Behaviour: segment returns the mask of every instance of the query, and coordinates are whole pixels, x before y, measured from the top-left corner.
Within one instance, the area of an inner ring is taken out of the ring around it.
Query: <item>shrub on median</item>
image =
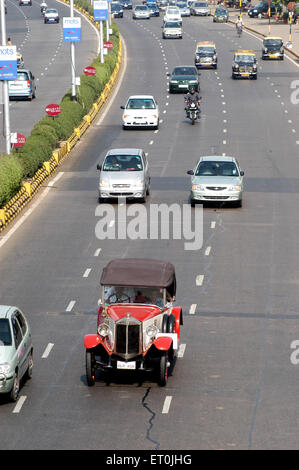
[[[15,156],[4,156],[0,158],[0,207],[3,207],[14,195],[18,190],[20,188],[23,176],[23,170],[17,157]]]

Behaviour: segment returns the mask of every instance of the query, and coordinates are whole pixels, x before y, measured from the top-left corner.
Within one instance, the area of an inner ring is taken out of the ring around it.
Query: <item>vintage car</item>
[[[239,78],[248,78],[257,79],[257,64],[255,52],[251,50],[239,50],[234,53],[234,57],[232,67],[232,79]]]
[[[215,43],[214,43],[210,41],[205,41],[203,42],[198,42],[196,46],[195,54],[194,58],[195,66],[198,68],[207,68],[211,67],[217,69],[217,58],[216,47]]]
[[[115,370],[146,371],[155,373],[159,386],[166,386],[169,367],[173,367],[175,357],[178,350],[180,335],[180,328],[183,323],[182,308],[173,306],[176,290],[176,277],[174,267],[171,263],[161,260],[134,258],[125,258],[110,261],[103,270],[100,282],[102,287],[101,300],[99,304],[96,333],[85,335],[84,345],[86,350],[86,375],[88,387],[95,384],[95,370]]]
[[[284,58],[284,50],[283,41],[281,37],[271,37],[269,36],[264,38],[263,42],[262,53],[262,59],[278,59],[283,60]]]

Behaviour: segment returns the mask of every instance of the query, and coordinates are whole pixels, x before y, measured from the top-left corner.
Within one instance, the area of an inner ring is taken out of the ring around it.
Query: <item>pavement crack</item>
[[[147,388],[146,392],[142,399],[142,404],[145,409],[149,412],[151,416],[148,421],[148,426],[146,432],[146,439],[148,440],[155,445],[155,446],[154,450],[158,450],[160,446],[160,444],[159,442],[152,439],[151,439],[150,435],[153,427],[153,422],[156,416],[156,413],[152,411],[146,402],[146,398],[147,398],[151,390],[151,387],[150,387],[148,388]]]

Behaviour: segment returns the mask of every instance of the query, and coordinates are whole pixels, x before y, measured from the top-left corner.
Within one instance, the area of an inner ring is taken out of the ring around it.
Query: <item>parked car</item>
[[[278,37],[271,37],[269,36],[264,38],[263,42],[262,53],[262,58],[263,60],[268,59],[278,59],[283,60],[284,58],[284,49],[283,42],[282,38]]]
[[[248,10],[248,16],[253,18],[256,17],[262,18],[263,14],[267,13],[269,9],[268,1],[262,1]],[[271,16],[275,15],[276,13],[276,8],[278,4],[271,3],[270,6],[270,10]]]
[[[183,33],[182,26],[180,22],[169,21],[164,23],[162,32],[162,37],[163,39],[174,38],[178,38],[182,39],[183,37]]]
[[[215,43],[214,43],[210,41],[202,41],[204,42],[199,42],[197,43],[194,57],[195,66],[198,68],[207,68],[211,67],[217,69],[217,56],[216,47]]]
[[[59,23],[59,14],[57,10],[53,8],[49,8],[45,11],[44,16],[44,23]]]
[[[112,2],[111,5],[111,13],[114,18],[123,18],[123,8],[121,4],[122,3],[116,2]]]
[[[26,376],[29,380],[32,376],[33,362],[33,349],[30,326],[24,315],[17,307],[11,306],[0,305],[0,394],[9,394],[11,400],[15,401],[18,399],[22,378]]]
[[[209,16],[211,15],[211,11],[209,6],[207,2],[204,2],[196,1],[192,3],[190,7],[190,11],[191,15],[198,16]]]
[[[169,82],[169,92],[172,93],[178,92],[182,92],[186,93],[188,90],[190,85],[194,86],[195,90],[199,91],[200,87],[199,80],[199,75],[197,70],[195,66],[178,66],[173,69],[172,74],[168,73],[167,76],[170,77]]]
[[[188,170],[187,174],[191,175],[190,201],[192,206],[197,202],[215,202],[229,203],[242,207],[243,183],[243,177],[244,173],[240,168],[238,161],[234,157],[226,156],[217,156],[204,156],[200,158],[194,170]]]
[[[8,81],[8,86],[9,98],[26,98],[30,100],[36,97],[36,91],[35,78],[30,70],[24,69],[18,69],[17,74],[17,79]]]
[[[97,169],[101,171],[99,182],[99,203],[106,199],[117,199],[121,197],[137,200],[141,202],[145,202],[147,196],[150,192],[150,177],[148,161],[143,149],[122,148],[124,149],[113,149],[107,152],[103,164],[97,164]]]
[[[145,5],[136,5],[134,9],[133,8],[132,18],[135,19],[150,19],[150,12],[149,8]]]
[[[129,98],[125,106],[120,107],[124,110],[122,118],[123,122],[123,129],[142,127],[147,127],[151,128],[158,129],[159,125],[159,109],[157,103],[152,95],[133,95],[129,97]]]
[[[86,377],[88,386],[94,386],[96,379],[96,370],[125,371],[146,373],[151,372],[155,374],[158,384],[163,387],[167,384],[169,367],[173,367],[178,350],[180,337],[180,329],[183,322],[182,308],[174,306],[176,290],[176,276],[173,264],[162,260],[135,258],[123,258],[110,261],[103,270],[101,278],[101,303],[98,310],[96,333],[85,335],[84,343],[86,358]]]

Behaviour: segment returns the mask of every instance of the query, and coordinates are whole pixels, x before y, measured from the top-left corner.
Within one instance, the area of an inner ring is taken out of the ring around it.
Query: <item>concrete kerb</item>
[[[109,80],[97,100],[93,105],[91,110],[88,114],[84,116],[82,121],[69,138],[60,148],[54,150],[49,161],[43,163],[43,166],[34,175],[31,181],[23,182],[22,186],[18,193],[0,210],[0,233],[10,224],[31,200],[33,196],[37,193],[43,183],[48,177],[54,173],[62,160],[72,149],[91,125],[109,96],[118,76],[122,59],[122,39],[119,35],[119,49],[117,62]],[[88,14],[89,20],[94,20]]]

